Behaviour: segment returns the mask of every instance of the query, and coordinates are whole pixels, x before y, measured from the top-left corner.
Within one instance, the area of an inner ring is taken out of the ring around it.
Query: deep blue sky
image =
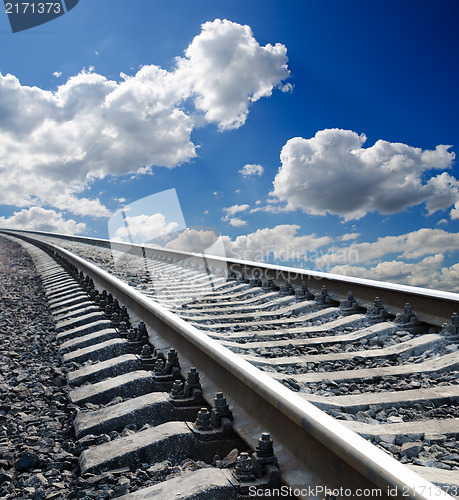
[[[276,173],[281,166],[280,152],[290,138],[312,139],[318,132],[334,128],[366,135],[362,148],[370,148],[379,140],[432,151],[439,145],[450,145],[449,153],[458,153],[459,138],[458,121],[459,34],[457,28],[459,9],[457,1],[333,1],[215,0],[161,2],[146,0],[81,0],[73,10],[55,21],[12,35],[6,14],[0,15],[0,74],[16,76],[23,87],[35,87],[53,92],[83,69],[121,83],[120,72],[132,76],[143,66],[155,65],[170,73],[204,23],[222,19],[249,26],[259,46],[282,44],[286,49],[290,77],[281,80],[294,86],[292,92],[281,92],[278,88],[250,105],[246,121],[238,128],[220,131],[215,122],[193,127],[190,137],[198,155],[171,169],[153,165],[153,175],[141,175],[105,170],[103,178],[85,184],[79,177],[83,191],[73,191],[77,198],[97,199],[110,211],[124,204],[175,187],[187,225],[211,225],[230,238],[234,254],[244,246],[253,252],[257,245],[267,254],[271,241],[300,249],[325,254],[330,248],[377,242],[378,238],[399,237],[398,241],[383,240],[371,255],[362,251],[358,262],[339,262],[359,267],[336,269],[323,263],[318,268],[457,291],[456,270],[459,221],[452,210],[459,197],[456,186],[450,182],[448,189],[422,192],[428,180],[446,171],[452,179],[459,177],[454,159],[436,171],[427,165],[417,171],[419,198],[399,208],[395,200],[385,214],[381,202],[368,201],[359,217],[337,209],[334,201],[319,204],[310,185],[297,207],[277,213],[250,210],[266,206]],[[53,230],[68,230],[67,220],[86,224],[80,232],[94,236],[108,237],[107,218],[80,214],[37,193],[33,199],[35,178],[30,180],[27,202],[13,195],[0,198],[0,221],[5,225],[45,228],[43,214]],[[34,132],[34,98],[23,99],[20,87],[11,94],[0,93],[0,146],[5,143],[0,165],[0,177],[6,190],[13,194],[11,168],[23,171],[28,155],[19,161],[10,152],[10,138],[16,147]],[[334,187],[344,182],[340,155],[332,171],[323,170]],[[249,163],[263,166],[263,174],[244,177],[239,171]],[[23,135],[13,125],[13,114],[21,115],[26,107],[32,113],[18,120],[18,129],[32,123],[30,131]],[[59,176],[58,167],[39,167],[41,181]],[[343,207],[366,188],[359,187],[343,194]],[[362,177],[378,180],[379,164],[374,160],[370,173],[362,171]],[[285,206],[294,188],[290,178],[284,198],[276,205]],[[394,184],[407,179],[409,174],[394,174]],[[223,209],[238,205],[250,207],[229,213]],[[441,208],[427,216],[427,202]],[[415,255],[412,249],[420,245],[430,249]],[[92,141],[87,148],[103,148],[103,143]],[[271,231],[258,238],[252,234],[266,228]],[[299,225],[293,232],[278,227]],[[240,235],[249,235],[246,243],[236,239]],[[16,111],[5,111],[12,100]],[[319,206],[329,215],[317,215]],[[34,206],[50,212],[30,211]],[[328,237],[322,246],[315,240]],[[311,177],[307,173],[300,181],[304,183]],[[189,111],[189,101],[180,105]],[[123,172],[134,172],[127,164]],[[306,167],[321,170],[319,165]],[[29,182],[27,175],[20,182]]]

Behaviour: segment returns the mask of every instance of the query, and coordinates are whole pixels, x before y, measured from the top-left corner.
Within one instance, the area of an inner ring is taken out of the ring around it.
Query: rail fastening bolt
[[[150,345],[148,344],[144,344],[141,349],[140,356],[143,359],[152,359],[152,350]]]
[[[252,462],[250,457],[247,452],[242,452],[237,458],[237,463],[234,472],[234,474],[240,482],[246,482],[254,480],[254,477],[252,469]]]
[[[197,429],[203,431],[210,430],[212,429],[211,420],[211,415],[208,409],[206,408],[201,408],[201,409],[198,413],[197,418],[195,422],[195,425]]]
[[[181,399],[185,397],[184,390],[184,386],[183,382],[179,380],[175,380],[172,387],[171,392],[171,397],[174,399]]]
[[[274,456],[273,443],[270,435],[271,434],[264,432],[258,442],[258,447],[257,445],[256,452],[259,458],[265,458]]]

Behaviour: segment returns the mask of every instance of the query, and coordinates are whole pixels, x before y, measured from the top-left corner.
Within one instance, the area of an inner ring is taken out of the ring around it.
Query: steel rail
[[[380,297],[383,305],[388,312],[394,315],[403,311],[406,303],[410,303],[419,320],[435,326],[440,326],[451,321],[452,314],[459,311],[459,294],[455,293],[390,283],[386,282],[346,276],[297,268],[267,264],[186,251],[166,249],[102,239],[36,231],[25,231],[7,230],[13,232],[27,233],[60,238],[70,241],[85,243],[145,257],[167,258],[179,261],[186,260],[191,264],[203,267],[204,258],[207,266],[213,270],[226,272],[231,271],[238,273],[245,272],[249,278],[258,272],[261,279],[271,278],[279,285],[284,283],[288,279],[292,284],[300,288],[303,281],[312,289],[318,291],[325,285],[330,295],[337,300],[346,298],[348,291],[352,291],[360,306],[367,306],[373,303],[376,297]]]
[[[201,372],[201,382],[206,399],[210,402],[217,391],[223,391],[228,401],[235,408],[234,427],[238,434],[254,449],[262,432],[269,432],[273,439],[283,481],[298,498],[323,498],[326,490],[333,492],[339,497],[361,497],[394,498],[418,500],[448,499],[452,497],[341,424],[220,344],[141,293],[95,265],[54,244],[46,243],[47,247],[65,258],[93,279],[96,287],[112,293],[148,326],[151,342],[157,347],[166,348],[173,345],[180,357],[183,375],[187,372],[190,366],[195,366]],[[22,236],[25,240],[34,242],[33,238]]]

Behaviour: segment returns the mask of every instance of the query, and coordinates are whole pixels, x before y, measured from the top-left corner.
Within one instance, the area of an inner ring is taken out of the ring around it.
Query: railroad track
[[[459,412],[457,295],[322,274],[199,256],[91,239],[25,232],[9,234],[45,249],[78,273],[86,291],[60,275],[47,256],[43,278],[58,318],[64,359],[73,370],[67,378],[75,388],[69,396],[72,403],[81,407],[110,404],[115,396],[120,402],[80,413],[74,425],[77,436],[105,434],[133,419],[153,426],[148,431],[90,448],[79,456],[82,472],[101,473],[130,464],[141,456],[151,462],[162,460],[165,449],[173,460],[193,455],[204,457],[207,462],[231,449],[254,450],[252,470],[247,454],[240,455],[236,472],[209,467],[195,473],[195,483],[188,474],[187,485],[166,481],[160,488],[197,488],[204,499],[277,487],[279,474],[283,485],[300,498],[325,498],[327,492],[341,498],[357,497],[400,498],[445,498],[459,494]],[[109,293],[128,309],[120,309],[104,296],[95,306],[88,303],[88,291],[94,294]],[[128,310],[131,324],[147,324],[129,332],[121,321]],[[211,415],[200,407],[212,410],[214,428],[202,431]],[[167,418],[158,409],[161,405],[174,407]],[[173,452],[171,442],[183,443],[181,452]],[[203,437],[213,434],[213,444],[202,445]],[[185,379],[185,405],[179,379]],[[46,258],[32,249],[38,262]],[[147,340],[157,349],[148,353]],[[196,385],[196,370],[200,373],[200,385]]]

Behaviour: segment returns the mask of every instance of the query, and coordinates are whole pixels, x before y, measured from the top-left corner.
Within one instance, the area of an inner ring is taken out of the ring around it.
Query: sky
[[[458,4],[457,0],[347,0],[204,0],[159,2],[155,0],[81,0],[69,13],[40,26],[13,34],[5,11],[0,18],[0,228],[32,229],[105,238],[112,237],[148,241],[168,233],[166,246],[179,247],[184,227],[206,248],[210,235],[219,234],[227,256],[455,292],[459,292],[459,176],[456,157],[459,151],[458,98],[459,57]]]

